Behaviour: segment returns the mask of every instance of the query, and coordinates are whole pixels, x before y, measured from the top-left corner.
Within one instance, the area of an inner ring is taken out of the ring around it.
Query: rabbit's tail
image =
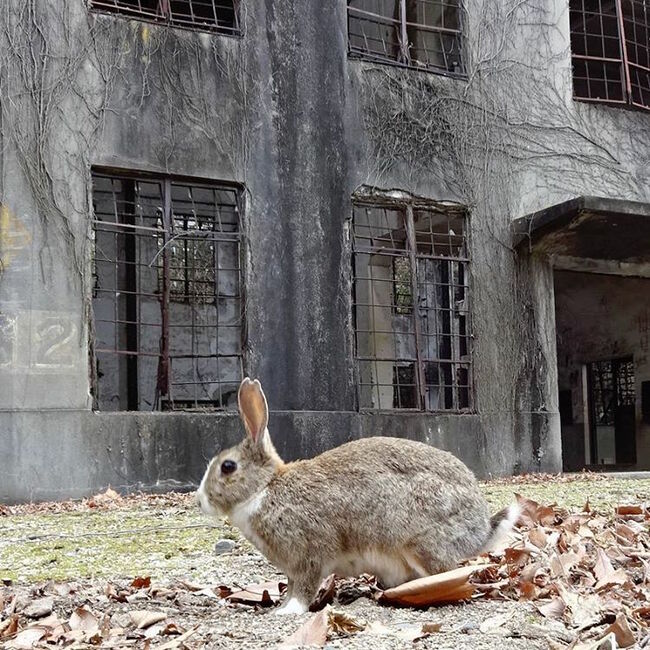
[[[506,535],[509,533],[516,524],[519,518],[521,510],[520,506],[515,503],[499,511],[490,518],[490,531],[487,539],[483,546],[483,551],[486,552],[490,550]]]

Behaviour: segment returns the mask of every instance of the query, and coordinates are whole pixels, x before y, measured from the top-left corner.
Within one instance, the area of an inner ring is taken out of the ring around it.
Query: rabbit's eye
[[[235,461],[229,460],[224,460],[221,465],[221,470],[222,474],[231,474],[237,469],[237,465]]]

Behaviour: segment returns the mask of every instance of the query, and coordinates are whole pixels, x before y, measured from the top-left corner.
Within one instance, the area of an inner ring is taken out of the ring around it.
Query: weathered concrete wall
[[[0,499],[11,500],[85,494],[109,484],[129,489],[196,482],[213,447],[230,444],[239,428],[231,414],[91,414],[87,333],[92,247],[89,194],[91,165],[149,171],[241,183],[246,189],[244,236],[247,335],[245,371],[262,379],[276,420],[275,440],[288,457],[308,456],[348,438],[370,434],[414,436],[455,451],[481,474],[560,469],[561,455],[557,408],[552,279],[548,262],[517,257],[510,246],[510,222],[514,217],[574,194],[591,193],[648,200],[647,116],[598,106],[578,105],[570,99],[570,59],[566,2],[549,0],[534,10],[513,0],[468,2],[469,83],[352,60],[347,55],[346,3],[339,0],[305,3],[271,1],[246,3],[242,39],[187,32],[87,12],[82,0],[60,4],[37,0],[35,14],[21,14],[23,3],[12,0],[0,8],[0,18],[21,20],[16,43],[3,43],[0,70],[16,103],[2,102],[1,201],[12,221],[2,229],[0,291]],[[357,414],[351,329],[351,254],[347,228],[353,192],[362,184],[407,190],[432,199],[459,201],[471,211],[472,299],[477,415]],[[47,90],[20,94],[26,79],[37,79],[40,69],[19,71],[17,54],[40,43],[44,37],[54,62],[46,69]],[[48,98],[45,124],[34,108]]]
[[[584,446],[584,426],[582,366],[590,362],[632,356],[634,361],[636,392],[636,429],[637,469],[648,469],[650,465],[650,426],[642,421],[641,404],[641,382],[650,380],[650,280],[583,273],[556,272],[555,282],[559,383],[560,390],[571,390],[572,398],[574,426],[566,428],[567,446],[574,447]]]

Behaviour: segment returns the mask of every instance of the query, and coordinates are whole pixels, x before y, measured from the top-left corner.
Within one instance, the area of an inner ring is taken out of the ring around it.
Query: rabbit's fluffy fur
[[[220,453],[208,467],[196,497],[207,514],[227,516],[243,535],[288,576],[288,592],[282,613],[301,613],[307,610],[323,578],[329,574],[354,575],[364,572],[375,574],[386,587],[453,568],[462,559],[479,553],[499,534],[510,528],[517,516],[515,509],[505,510],[490,518],[485,500],[471,471],[451,454],[421,443],[402,439],[374,437],[353,441],[311,459],[285,464],[276,453],[267,431],[268,407],[259,382],[245,378],[239,389],[239,407],[248,435],[238,446]]]

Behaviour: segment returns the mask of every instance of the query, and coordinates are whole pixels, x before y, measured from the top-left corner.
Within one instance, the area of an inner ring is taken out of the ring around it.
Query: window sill
[[[401,63],[395,60],[385,58],[361,53],[359,52],[348,50],[348,60],[371,63],[422,73],[458,80],[465,81],[469,78],[466,72],[460,73],[434,68]]]

